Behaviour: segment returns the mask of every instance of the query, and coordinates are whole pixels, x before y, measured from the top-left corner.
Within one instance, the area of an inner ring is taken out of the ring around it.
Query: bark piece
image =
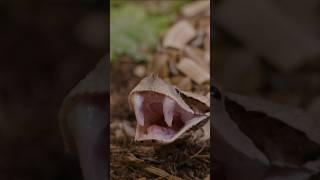
[[[188,21],[184,20],[177,22],[176,24],[169,29],[163,40],[163,46],[165,47],[169,47],[179,49],[183,49],[188,42],[196,36],[196,32],[194,28]]]
[[[202,68],[192,60],[188,58],[182,58],[178,64],[177,66],[178,70],[179,70],[183,73],[189,77],[198,84],[201,84],[210,80],[210,75],[207,71]]]

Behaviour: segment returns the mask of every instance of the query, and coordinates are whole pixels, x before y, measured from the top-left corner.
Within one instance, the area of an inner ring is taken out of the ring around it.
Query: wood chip
[[[189,77],[198,84],[201,84],[205,82],[210,80],[210,74],[200,66],[192,60],[188,58],[182,58],[178,64],[177,66],[178,70],[179,70],[183,73]]]
[[[145,76],[146,74],[146,67],[143,65],[137,65],[139,66],[135,67],[134,71],[134,75],[136,75],[136,76],[141,78]]]
[[[130,153],[129,153],[125,155],[125,159],[130,162],[143,162],[143,160],[137,158],[134,154]]]
[[[204,57],[205,62],[209,64],[210,64],[210,52],[208,51],[209,52],[205,52]],[[209,66],[210,68],[210,65]]]
[[[182,20],[177,23],[172,27],[170,28],[164,38],[163,42],[163,46],[165,47],[169,47],[179,49],[183,49],[188,42],[196,36],[196,32],[194,28],[190,23],[185,20]]]
[[[188,77],[179,76],[175,76],[171,78],[171,84],[175,85],[180,89],[186,91],[191,91],[192,87],[192,83],[190,78]]]
[[[205,59],[205,55],[203,51],[201,49],[195,48],[188,46],[186,46],[186,48],[184,50],[187,56],[193,60],[205,70],[208,72],[210,72],[209,65],[206,61]]]
[[[210,14],[210,9],[208,9],[205,14],[206,16],[210,16],[211,12]]]
[[[169,70],[167,64],[168,60],[168,56],[165,54],[157,54],[153,60],[149,65],[148,72],[150,74],[155,74],[160,76],[158,77],[164,78],[168,77],[169,73]]]
[[[168,64],[168,69],[169,67],[170,74],[174,75],[178,75],[179,73],[176,67],[177,62],[176,61],[176,60],[171,59]]]
[[[172,175],[171,175],[165,171],[161,169],[154,167],[151,166],[144,169],[150,173],[154,174],[161,177],[165,177],[172,180],[181,180],[183,179]]]
[[[188,17],[192,17],[202,12],[206,12],[209,8],[210,10],[210,1],[208,0],[204,0],[206,1],[196,1],[192,3],[190,3],[186,5],[183,7],[181,12],[183,16]]]
[[[206,30],[206,32],[209,38],[210,38],[210,34],[211,34],[210,30],[210,26],[208,26]]]
[[[190,43],[192,45],[190,46],[197,47],[201,47],[204,43],[204,41],[206,33],[207,32],[203,31],[200,30],[197,34],[196,38]]]
[[[135,129],[131,126],[130,125],[127,121],[126,121],[122,123],[122,127],[125,133],[129,136],[134,137],[135,133]]]
[[[185,91],[191,91],[192,87],[192,83],[190,78],[186,77],[185,78],[184,77],[178,85],[178,88]]]
[[[210,25],[206,30],[206,36],[204,40],[204,47],[205,51],[208,51],[209,53],[210,49]]]
[[[210,180],[210,175],[209,175],[204,179],[206,180]]]

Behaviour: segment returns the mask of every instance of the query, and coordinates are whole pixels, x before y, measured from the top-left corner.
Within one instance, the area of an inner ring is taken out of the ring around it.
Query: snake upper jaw
[[[129,103],[132,110],[134,111],[137,123],[135,138],[138,141],[155,140],[161,143],[170,143],[176,140],[187,131],[198,125],[209,117],[209,103],[208,98],[188,92],[184,92],[169,84],[157,77],[153,76],[147,76],[139,82],[129,95]]]

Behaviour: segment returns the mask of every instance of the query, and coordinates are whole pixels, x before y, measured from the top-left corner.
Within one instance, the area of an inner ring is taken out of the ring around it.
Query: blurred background
[[[58,122],[58,112],[62,101],[72,87],[88,73],[105,54],[107,50],[108,16],[106,9],[106,2],[102,0],[83,0],[79,1],[67,0],[33,0],[23,1],[1,0],[0,5],[1,22],[0,35],[0,120],[0,179],[7,180],[22,180],[77,179],[81,179],[81,174],[76,157],[65,153]]]
[[[154,74],[168,83],[174,85],[183,90],[204,95],[208,94],[210,86],[210,72],[209,68],[210,60],[210,1],[174,0],[142,0],[138,1],[126,0],[111,0],[110,13],[110,49],[111,53],[110,76],[110,147],[110,179],[181,179],[209,179],[210,164],[209,145],[198,146],[191,143],[171,143],[167,146],[149,146],[141,142],[134,140],[136,124],[136,118],[134,112],[129,107],[128,98],[129,94],[139,81],[150,74]],[[195,158],[190,158],[195,154],[202,154]],[[188,64],[182,67],[183,62]]]
[[[271,0],[245,0],[241,1],[233,0],[220,0],[215,3],[215,19],[217,27],[215,37],[212,77],[226,90],[245,95],[260,97],[282,104],[304,109],[310,117],[318,121],[320,116],[320,41],[320,15],[319,11],[320,5],[319,1],[311,0],[304,1],[303,8],[301,2],[284,0],[275,1]]]
[[[302,114],[305,118],[305,122],[298,122],[307,125],[313,123],[312,128],[320,129],[320,12],[320,2],[316,0],[299,1],[289,0],[219,0],[215,2],[214,13],[215,29],[212,64],[212,78],[226,91],[250,97],[258,97],[291,108],[293,112],[286,112],[290,115],[302,110]],[[237,157],[236,153],[232,153],[226,158],[218,152],[229,152],[223,149],[218,140],[213,149],[218,156],[213,173],[217,179],[261,179],[253,176],[256,171],[251,168],[240,169],[253,159],[245,160]],[[268,144],[260,148],[271,147],[277,150],[286,147],[290,149],[278,157],[285,156],[298,147],[301,152],[308,153],[308,147],[298,144],[294,146],[288,143],[294,143],[297,138],[275,125],[276,128],[271,128],[265,125],[272,122],[271,118],[267,119],[255,117],[253,121],[257,123],[246,130],[241,129],[238,123],[238,127],[247,135],[251,133],[251,140],[256,143],[253,137],[264,137],[272,142],[272,137],[262,130],[268,131],[278,139],[288,136],[288,140],[278,144]],[[294,179],[297,175],[288,176],[288,172],[269,179]],[[240,112],[233,117],[249,122],[251,117],[249,112],[245,118]],[[230,172],[230,166],[234,166],[239,175],[235,172]],[[242,159],[238,166],[232,159]],[[276,107],[266,105],[266,109],[273,109],[277,111]],[[319,174],[309,179],[320,179]],[[299,119],[293,116],[290,120],[296,121]],[[310,131],[307,127],[303,133]],[[240,142],[235,136],[236,142]],[[247,173],[244,169],[250,169]],[[315,154],[319,154],[319,150]]]

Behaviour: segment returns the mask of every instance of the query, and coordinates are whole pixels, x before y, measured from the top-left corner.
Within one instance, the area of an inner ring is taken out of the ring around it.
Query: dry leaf
[[[200,1],[195,1],[186,5],[183,7],[181,12],[183,16],[187,17],[191,17],[203,12],[208,11],[206,10],[210,9],[210,1],[208,0],[204,0]]]
[[[179,49],[183,49],[188,42],[196,36],[196,32],[194,28],[190,23],[185,20],[184,20],[177,22],[174,26],[169,29],[163,40],[163,46],[165,47],[169,47]]]
[[[210,175],[209,175],[204,179],[206,180],[210,180]]]
[[[179,70],[183,73],[189,77],[198,84],[201,84],[210,80],[210,74],[200,66],[197,64],[192,60],[188,58],[182,58],[177,66],[178,70]]]
[[[210,73],[210,68],[208,64],[208,61],[205,60],[205,55],[203,51],[197,48],[189,47],[191,46],[186,46],[185,50],[184,48],[186,54],[190,59],[195,60],[195,62],[199,65],[205,70],[209,73]]]
[[[198,48],[202,46],[204,44],[204,40],[206,35],[206,32],[202,30],[198,30],[197,34],[195,39],[190,42],[190,46]]]
[[[204,57],[204,59],[206,63],[210,64],[210,60],[211,62],[210,57],[210,51],[206,51],[208,52],[205,52]],[[209,46],[209,48],[210,48],[210,47]],[[210,66],[211,65],[209,65],[209,66]]]
[[[177,85],[178,88],[184,91],[191,91],[192,87],[192,83],[190,78],[186,77],[184,77]]]

